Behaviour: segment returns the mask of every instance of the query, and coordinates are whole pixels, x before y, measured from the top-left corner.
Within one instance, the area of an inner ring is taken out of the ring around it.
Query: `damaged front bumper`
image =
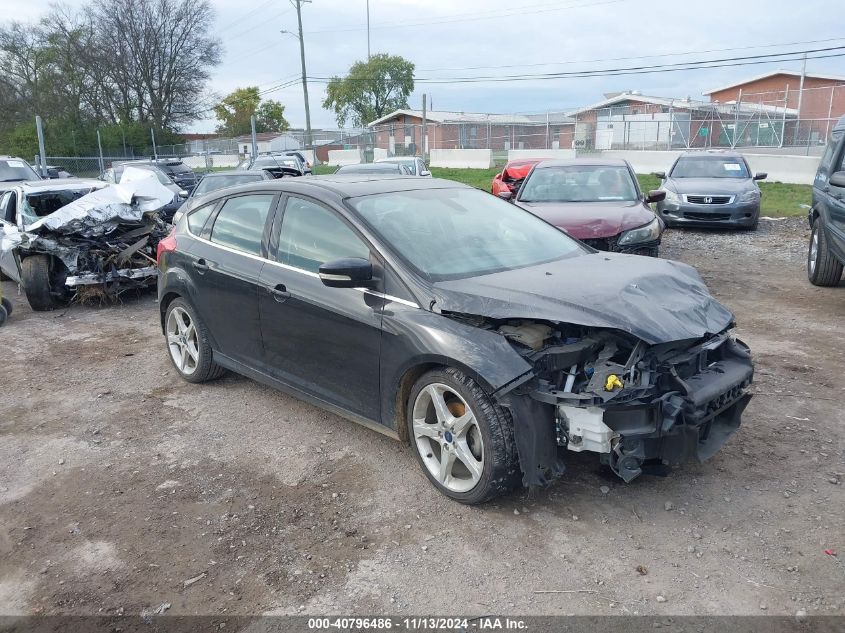
[[[713,456],[740,426],[742,414],[752,396],[746,391],[753,379],[753,366],[748,347],[725,332],[689,346],[666,344],[649,347],[640,341],[628,350],[608,335],[589,336],[528,354],[535,364],[535,376],[499,399],[510,410],[515,422],[515,437],[526,485],[543,484],[563,472],[566,451],[594,453],[627,483],[643,473],[665,475],[673,466],[695,458],[701,462]]]
[[[68,276],[65,281],[65,286],[72,288],[85,285],[96,285],[111,284],[117,282],[123,282],[131,280],[138,281],[146,281],[150,285],[155,285],[157,278],[157,269],[154,265],[142,268],[130,268],[110,271],[106,273],[90,273]]]

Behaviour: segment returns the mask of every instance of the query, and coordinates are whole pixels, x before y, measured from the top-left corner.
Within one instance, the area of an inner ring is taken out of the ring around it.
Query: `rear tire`
[[[225,373],[225,369],[216,364],[213,359],[213,352],[209,342],[208,330],[191,305],[182,299],[175,299],[168,305],[165,316],[165,333],[168,356],[182,379],[192,383],[200,383],[216,379]]]
[[[7,316],[11,316],[13,310],[13,306],[10,300],[4,297],[0,301],[0,305],[6,310]]]
[[[837,260],[830,250],[821,217],[817,217],[813,222],[808,253],[808,279],[814,285],[824,287],[830,287],[838,285],[842,275],[843,264]]]
[[[521,479],[521,474],[510,415],[493,401],[473,379],[454,368],[431,370],[419,378],[412,388],[407,405],[408,429],[412,447],[425,474],[439,491],[450,498],[465,504],[479,504],[501,495],[514,488]]]
[[[51,264],[51,259],[46,255],[33,255],[21,261],[22,283],[28,302],[34,311],[50,311],[65,305],[64,281]]]
[[[8,319],[9,315],[5,307],[5,304],[1,305],[0,306],[0,327],[4,326]]]

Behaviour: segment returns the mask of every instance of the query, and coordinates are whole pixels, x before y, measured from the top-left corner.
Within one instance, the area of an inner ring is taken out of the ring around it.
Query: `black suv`
[[[190,193],[197,184],[199,179],[192,169],[178,158],[168,158],[166,159],[155,159],[121,162],[120,165],[143,164],[150,164],[155,166],[163,172],[177,185],[182,189]]]
[[[835,125],[824,154],[821,160],[813,185],[813,203],[808,217],[811,228],[811,234],[808,252],[808,276],[811,283],[818,286],[834,286],[839,284],[845,262],[845,115]]]

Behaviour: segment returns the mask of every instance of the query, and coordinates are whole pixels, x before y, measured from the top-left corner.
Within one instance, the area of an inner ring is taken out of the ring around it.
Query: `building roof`
[[[702,94],[706,96],[714,93],[744,85],[779,75],[787,75],[801,78],[801,73],[789,70],[776,70],[752,77],[745,80],[726,85],[703,92]],[[805,73],[805,78],[828,80],[835,82],[841,82],[845,83],[845,76],[823,74],[811,73]]]
[[[723,103],[690,99],[689,97],[677,98],[650,96],[635,92],[623,92],[599,102],[565,113],[569,116],[573,117],[588,111],[607,108],[628,101],[670,107],[676,110],[717,110],[723,114],[733,114],[736,102],[732,101]],[[787,115],[797,115],[797,110],[793,109],[747,102],[742,102],[740,106],[741,111],[748,113],[756,113],[765,112],[783,115],[785,110]]]
[[[490,123],[508,125],[533,125],[546,123],[546,115],[473,113],[449,111],[426,111],[426,120],[435,123]],[[422,118],[422,110],[400,109],[369,123],[367,127],[372,127],[389,121],[401,115],[418,118]],[[552,114],[549,123],[560,124],[574,123],[574,120],[566,116]]]

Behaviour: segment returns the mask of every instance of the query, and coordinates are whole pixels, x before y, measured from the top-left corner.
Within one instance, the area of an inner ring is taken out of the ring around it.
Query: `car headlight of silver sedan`
[[[668,189],[662,189],[666,194],[664,201],[666,203],[677,204],[681,204],[681,199],[678,193]]]
[[[648,242],[654,241],[658,239],[662,232],[662,226],[659,219],[656,218],[647,224],[624,232],[618,240],[619,246]]]
[[[745,203],[749,203],[756,202],[760,200],[760,191],[757,189],[751,189],[740,194],[739,198],[739,202]]]

